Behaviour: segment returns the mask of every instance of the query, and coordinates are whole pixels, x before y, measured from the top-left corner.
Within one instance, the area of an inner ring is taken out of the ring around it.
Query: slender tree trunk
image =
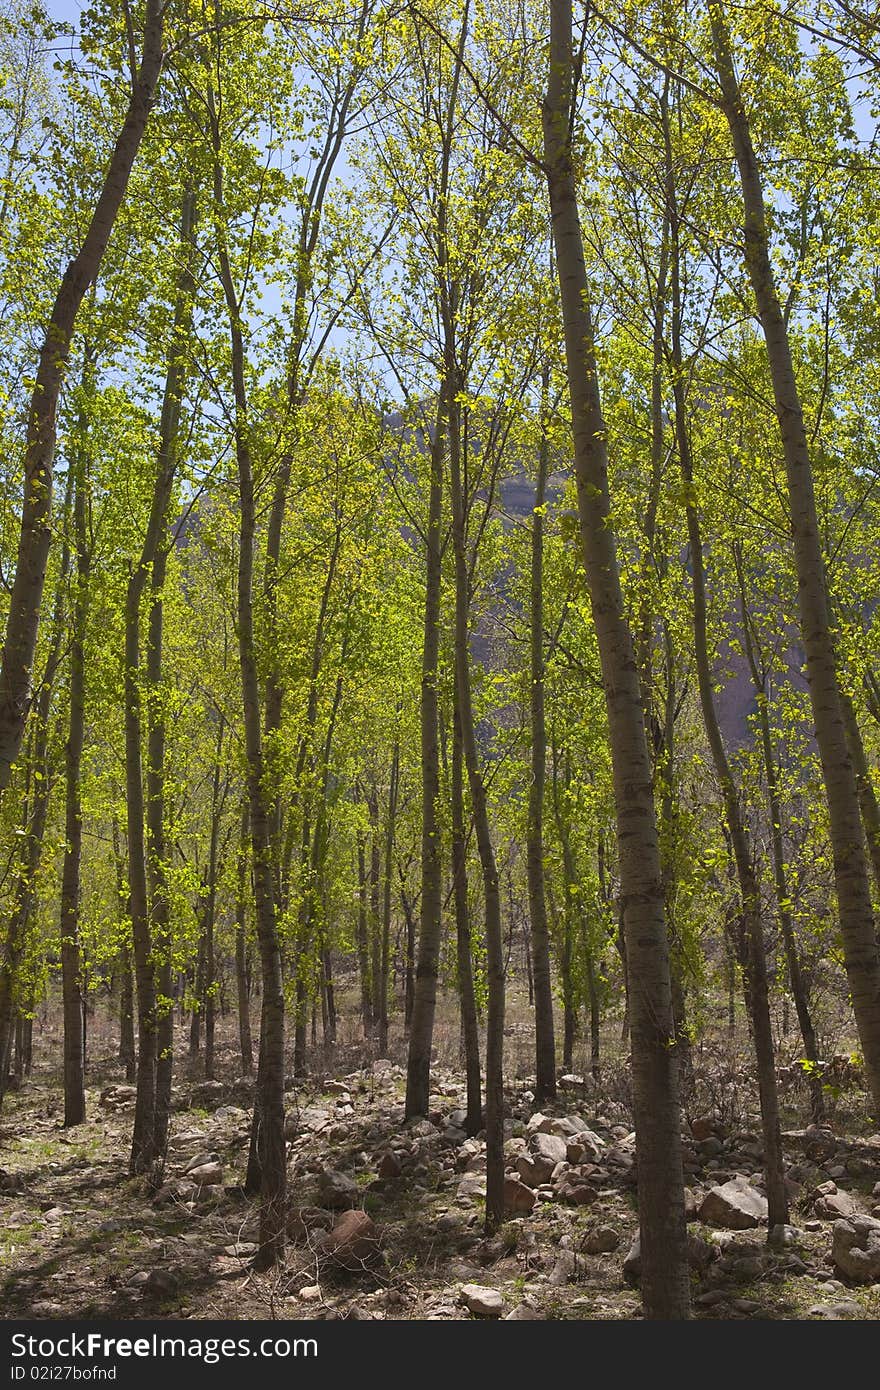
[[[544,867],[543,816],[547,747],[544,707],[543,530],[549,451],[547,431],[549,366],[545,366],[542,377],[542,429],[539,449],[536,490],[531,529],[530,620],[530,688],[531,776],[529,792],[527,838],[527,869],[535,1015],[536,1081],[536,1104],[556,1098],[556,1065],[549,935],[545,896]]]
[[[166,856],[165,815],[165,720],[162,681],[164,607],[163,596],[168,552],[168,505],[152,566],[151,597],[146,658],[147,694],[147,740],[148,762],[146,778],[147,874],[151,919],[152,950],[156,958],[156,1092],[154,1149],[157,1157],[165,1155],[170,1120],[173,1059],[173,1000],[171,920],[165,869]],[[176,408],[169,446],[173,458],[178,422]]]
[[[86,522],[86,489],[88,485],[84,442],[81,438],[71,466],[75,472],[73,509],[76,556],[76,590],[70,648],[70,677],[67,743],[65,753],[66,792],[65,809],[65,848],[62,875],[60,911],[64,1037],[64,1127],[77,1126],[85,1121],[83,1000],[81,976],[79,919],[81,891],[80,876],[82,844],[81,766],[85,732],[85,674],[84,649],[89,602],[90,562]],[[85,420],[80,420],[81,431],[85,431]]]
[[[35,717],[26,757],[27,781],[24,790],[22,816],[16,849],[13,886],[5,939],[0,957],[0,1106],[5,1092],[15,1013],[15,996],[20,965],[26,945],[28,927],[36,900],[36,877],[40,864],[48,812],[51,782],[48,754],[53,687],[60,660],[66,622],[66,592],[71,560],[71,551],[68,538],[75,474],[72,468],[68,473],[64,504],[64,540],[54,599],[46,663],[37,693]]]
[[[402,870],[399,870],[401,885],[401,905],[403,910],[405,923],[405,959],[404,982],[404,1031],[409,1036],[414,1006],[415,990],[416,921],[407,893]]]
[[[463,757],[468,780],[475,833],[483,880],[488,990],[486,1045],[486,1162],[487,1184],[485,1225],[487,1234],[492,1234],[504,1220],[503,1091],[503,1038],[505,1003],[505,978],[499,878],[492,840],[486,793],[479,762],[471,694],[469,625],[470,579],[466,547],[466,503],[463,495],[459,395],[461,387],[451,349],[451,334],[447,334],[447,389],[449,396],[450,487],[455,568],[455,676]]]
[[[847,742],[856,776],[859,799],[868,851],[878,896],[880,896],[880,808],[874,787],[861,733],[852,698],[841,685],[841,706],[846,732]]]
[[[383,893],[380,965],[380,978],[378,995],[379,1017],[379,1034],[378,1047],[380,1056],[386,1056],[388,1047],[389,1021],[388,990],[390,965],[393,859],[396,823],[399,764],[399,744],[395,741],[391,764],[383,872]]]
[[[195,1059],[201,1051],[201,1030],[204,1004],[205,968],[205,951],[204,928],[199,933],[193,990],[193,1005],[191,1013],[189,1043],[189,1057]]]
[[[357,837],[358,882],[357,948],[358,956],[363,1034],[365,1039],[370,1037],[373,1023],[368,930],[368,884],[367,880],[365,836],[359,829]]]
[[[452,841],[451,846],[456,928],[457,981],[460,1004],[466,1083],[466,1134],[474,1136],[483,1128],[479,1029],[474,989],[471,929],[468,896],[464,794],[464,760],[457,681],[453,699],[453,734],[451,790]]]
[[[205,1079],[214,1080],[216,1005],[217,982],[216,977],[214,925],[216,910],[216,896],[220,831],[223,806],[220,783],[225,729],[225,717],[221,714],[219,718],[214,769],[212,780],[211,813],[211,822],[207,876],[207,890],[204,913],[205,969]]]
[[[805,1058],[811,1065],[808,1077],[813,1122],[823,1124],[825,1117],[825,1106],[821,1075],[817,1067],[818,1053],[814,1026],[799,956],[789,904],[790,900],[783,843],[782,812],[771,734],[766,683],[759,670],[748,610],[744,574],[738,549],[735,556],[740,593],[743,643],[755,693],[769,803],[771,851],[777,910],[783,940],[791,990],[803,1042]]]
[[[431,477],[426,545],[426,576],[420,710],[422,797],[421,894],[418,951],[409,1034],[405,1117],[427,1115],[430,1085],[430,1064],[437,991],[442,919],[441,827],[438,812],[440,781],[438,700],[437,693],[442,565],[442,546],[441,542],[443,458],[446,423],[446,396],[444,388],[439,397],[430,458]]]
[[[378,1029],[381,1025],[381,978],[382,964],[381,936],[382,932],[380,903],[381,891],[381,849],[378,796],[374,787],[367,799],[371,825],[370,844],[369,901],[370,978],[371,990],[371,1009],[374,1025]]]
[[[195,206],[191,190],[184,193],[180,227],[181,267],[177,283],[172,338],[167,366],[160,425],[160,440],[150,513],[139,558],[128,579],[125,608],[125,753],[129,899],[137,986],[138,1038],[137,1092],[129,1172],[145,1173],[165,1150],[171,1082],[170,945],[168,938],[167,900],[161,866],[164,859],[163,803],[164,721],[155,707],[161,670],[161,593],[164,580],[167,519],[177,465],[176,449],[184,381],[184,352],[192,315]],[[142,759],[143,710],[140,629],[142,596],[150,576],[153,592],[147,648],[147,682],[148,762],[146,789]],[[162,1001],[161,1017],[157,1011],[157,980]],[[158,975],[152,953],[160,952]]]
[[[690,1311],[690,1280],[687,1256],[677,1077],[663,893],[651,775],[637,665],[621,594],[607,473],[606,429],[602,413],[570,135],[575,65],[570,0],[550,0],[550,67],[543,113],[545,161],[564,326],[582,549],[606,695],[615,789],[622,902],[626,940],[642,1260],[642,1297],[648,1317],[666,1319],[688,1318]]]
[[[132,953],[130,945],[126,942],[121,948],[119,953],[120,1005],[119,1025],[120,1029],[119,1058],[125,1069],[126,1082],[134,1082],[136,1075],[135,1007],[134,984],[132,970]],[[118,821],[114,813],[112,824],[112,837],[116,882],[116,893],[120,911],[124,917],[129,917],[129,905],[127,889],[125,883],[125,867]]]
[[[133,84],[126,115],[115,144],[95,207],[79,251],[66,269],[52,309],[42,346],[27,417],[23,497],[18,550],[0,667],[0,792],[6,789],[20,748],[32,696],[31,683],[42,597],[52,533],[51,516],[58,404],[75,324],[84,295],[97,276],[138,153],[154,98],[162,62],[164,0],[146,0],[141,59]]]
[[[813,717],[828,805],[835,880],[846,970],[874,1111],[880,1111],[880,954],[875,929],[856,777],[847,741],[827,599],[824,563],[804,415],[793,366],[788,332],[773,273],[762,182],[721,5],[709,0],[708,8],[722,98],[741,181],[745,215],[745,260],[763,330],[785,460],[798,591],[799,617]]]
[[[226,245],[220,134],[213,98],[208,105],[214,144],[214,208],[217,225],[220,274],[230,323],[231,359],[235,412],[235,434],[240,516],[237,592],[238,635],[249,805],[256,923],[261,962],[262,992],[261,1026],[257,1092],[253,1124],[253,1147],[260,1176],[261,1206],[256,1268],[265,1270],[284,1258],[285,1236],[286,1154],[284,1135],[284,1081],[285,1005],[281,955],[276,915],[272,827],[265,782],[253,592],[256,513],[241,315]]]
[[[714,685],[708,646],[706,585],[700,520],[696,505],[690,439],[686,418],[685,373],[681,343],[682,315],[679,270],[679,227],[674,185],[668,178],[667,193],[672,248],[671,259],[672,324],[671,373],[675,413],[675,432],[683,484],[692,576],[694,652],[703,722],[721,792],[739,885],[746,952],[744,974],[748,982],[748,998],[758,1073],[769,1228],[788,1221],[773,1039],[770,1015],[766,956],[760,905],[760,894],[737,788],[725,749],[715,706]],[[666,124],[667,168],[672,168],[668,124]]]
[[[136,1048],[134,1026],[134,983],[132,973],[130,948],[126,944],[120,952],[120,1033],[119,1060],[124,1066],[126,1082],[134,1082],[136,1074]]]
[[[248,880],[247,843],[249,831],[248,807],[246,800],[242,807],[240,841],[238,859],[238,876],[236,906],[235,952],[241,1070],[243,1076],[250,1076],[253,1071],[253,1057],[247,965],[246,920],[246,911]]]

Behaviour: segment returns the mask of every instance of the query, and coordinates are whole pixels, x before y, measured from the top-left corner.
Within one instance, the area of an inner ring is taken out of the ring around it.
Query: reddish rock
[[[323,1242],[323,1255],[339,1267],[352,1271],[357,1271],[376,1263],[380,1253],[378,1228],[366,1212],[359,1210],[350,1210],[342,1213]]]
[[[401,1173],[401,1165],[396,1155],[390,1151],[386,1151],[382,1156],[378,1166],[378,1176],[384,1180],[395,1179],[399,1177]]]
[[[536,1200],[534,1191],[515,1177],[509,1176],[505,1178],[504,1191],[504,1201],[505,1211],[515,1214],[530,1212],[534,1207]]]

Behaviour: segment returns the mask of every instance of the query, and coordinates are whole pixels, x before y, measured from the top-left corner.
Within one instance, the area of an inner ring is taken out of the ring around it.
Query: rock
[[[54,1206],[42,1213],[42,1219],[49,1224],[54,1224],[59,1222],[66,1216],[71,1214],[70,1209],[59,1206]]]
[[[247,1112],[241,1108],[233,1105],[223,1105],[214,1112],[214,1118],[217,1120],[234,1120],[243,1122],[247,1120]]]
[[[599,1136],[588,1130],[584,1130],[566,1141],[566,1155],[568,1162],[575,1164],[586,1162],[596,1163],[600,1160],[604,1146]]]
[[[201,1152],[192,1158],[186,1165],[184,1169],[184,1175],[191,1174],[195,1169],[212,1164],[220,1165],[220,1160],[219,1155],[215,1152]]]
[[[836,1220],[832,1229],[832,1262],[838,1272],[859,1283],[871,1283],[880,1281],[880,1220],[865,1216],[856,1216],[848,1220]]]
[[[359,1210],[347,1210],[338,1217],[332,1229],[323,1239],[321,1254],[335,1265],[349,1271],[359,1271],[377,1263],[380,1256],[379,1230],[367,1213]]]
[[[621,1238],[619,1233],[611,1226],[599,1225],[584,1238],[581,1248],[584,1252],[592,1255],[611,1252],[618,1248]]]
[[[494,1289],[475,1284],[465,1284],[460,1291],[460,1301],[476,1316],[495,1318],[500,1318],[503,1314],[505,1305],[502,1295]]]
[[[192,1087],[190,1098],[191,1104],[200,1108],[210,1108],[225,1099],[225,1088],[222,1082],[216,1081],[202,1081]]]
[[[206,1162],[187,1170],[187,1177],[199,1187],[222,1185],[223,1181],[223,1170],[220,1162]]]
[[[105,1108],[111,1108],[132,1103],[136,1100],[136,1087],[132,1085],[115,1085],[103,1089],[100,1094],[99,1104]]]
[[[770,1231],[768,1237],[768,1244],[775,1249],[780,1249],[790,1247],[796,1244],[803,1234],[797,1228],[788,1224],[776,1224]]]
[[[173,1270],[159,1267],[150,1271],[148,1277],[142,1286],[144,1295],[151,1298],[164,1299],[171,1298],[177,1295],[179,1288],[179,1278]]]
[[[712,1289],[700,1293],[694,1299],[695,1305],[701,1307],[711,1307],[725,1302],[728,1296],[727,1292],[722,1289]]]
[[[504,1320],[542,1320],[542,1314],[536,1305],[526,1299],[513,1310],[507,1314]]]
[[[561,1179],[555,1189],[555,1195],[561,1200],[571,1205],[585,1206],[590,1205],[597,1200],[597,1190],[581,1175],[574,1171],[568,1171]]]
[[[347,1175],[336,1170],[325,1168],[319,1174],[318,1185],[321,1198],[325,1205],[333,1210],[353,1208],[359,1199],[359,1189],[354,1180]]]
[[[706,1224],[728,1229],[741,1230],[754,1228],[767,1219],[767,1199],[740,1174],[736,1175],[721,1186],[712,1187],[703,1199],[699,1212],[700,1220]]]
[[[397,1156],[389,1150],[384,1153],[378,1165],[378,1176],[384,1180],[392,1180],[398,1178],[401,1174],[401,1165]]]
[[[461,1198],[486,1197],[486,1173],[470,1172],[463,1175],[458,1185],[457,1196]]]
[[[542,1132],[532,1133],[529,1143],[530,1154],[534,1176],[537,1183],[549,1180],[557,1164],[567,1160],[567,1144],[563,1138]]]
[[[697,1236],[687,1234],[687,1253],[690,1267],[701,1274],[705,1273],[716,1254],[715,1248]],[[640,1280],[641,1272],[640,1233],[637,1232],[623,1264],[623,1276],[629,1283],[636,1284]]]
[[[862,1319],[865,1315],[864,1309],[853,1301],[845,1300],[837,1303],[813,1305],[808,1311],[808,1316],[820,1318],[824,1320],[846,1320],[855,1318]]]
[[[254,1242],[246,1241],[242,1241],[223,1247],[223,1253],[230,1257],[249,1258],[255,1255],[258,1250],[258,1245]]]
[[[311,1232],[318,1230],[329,1230],[333,1223],[333,1216],[329,1211],[315,1207],[293,1207],[287,1212],[287,1235],[294,1241],[300,1241],[308,1238]]]
[[[694,1119],[690,1125],[691,1133],[695,1141],[703,1141],[713,1135],[715,1127],[715,1122],[711,1116],[702,1116]]]
[[[561,1249],[547,1281],[553,1287],[562,1287],[569,1282],[575,1280],[578,1274],[578,1261],[574,1252],[567,1249]]]
[[[859,1210],[857,1202],[847,1193],[836,1191],[827,1195],[819,1197],[814,1204],[815,1214],[820,1217],[836,1219],[847,1219],[857,1214]]]
[[[170,1206],[175,1203],[184,1203],[192,1200],[196,1192],[195,1184],[184,1179],[176,1179],[162,1185],[157,1192],[153,1199],[153,1206],[159,1209]]]
[[[506,1176],[504,1186],[504,1203],[505,1211],[515,1214],[530,1212],[533,1208],[536,1200],[534,1191],[516,1178],[511,1176]]]
[[[698,1153],[705,1158],[713,1158],[718,1156],[723,1150],[724,1146],[722,1141],[715,1134],[711,1134],[704,1139],[699,1140],[696,1145]]]

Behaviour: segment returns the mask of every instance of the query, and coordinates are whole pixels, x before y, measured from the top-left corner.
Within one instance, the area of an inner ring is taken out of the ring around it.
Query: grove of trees
[[[563,0],[290,0],[94,0],[72,28],[38,0],[3,0],[0,10],[0,429],[0,920],[0,1094],[27,1079],[33,1016],[44,997],[63,1011],[63,1124],[83,1123],[94,1000],[110,999],[121,1065],[136,1088],[129,1173],[158,1184],[167,1147],[181,1008],[202,1076],[213,1079],[220,1010],[235,1012],[241,1074],[256,1076],[246,1188],[259,1204],[258,1271],[285,1259],[287,1092],[337,1045],[346,982],[367,1054],[406,1058],[406,1119],[428,1115],[439,1000],[458,998],[469,1136],[486,1131],[486,1232],[505,1221],[505,1035],[527,976],[534,1099],[550,1105],[580,1053],[600,1095],[607,1038],[623,1028],[636,1140],[643,1310],[654,1319],[691,1315],[680,1127],[715,1014],[742,1009],[752,1051],[770,1228],[789,1220],[779,1113],[779,1036],[806,1074],[811,1121],[825,1122],[822,1065],[840,1038],[863,1072],[865,1120],[880,1117],[880,546],[880,241],[880,25],[871,5],[840,0],[627,0],[612,8]]]

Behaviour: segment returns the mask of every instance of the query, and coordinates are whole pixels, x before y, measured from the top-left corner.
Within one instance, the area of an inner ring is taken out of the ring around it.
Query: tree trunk
[[[247,843],[249,829],[248,810],[246,800],[242,809],[240,839],[238,858],[238,876],[236,906],[235,956],[241,1066],[242,1075],[249,1076],[253,1073],[253,1057],[247,965],[246,918],[247,888],[248,884]]]
[[[379,1017],[379,1031],[378,1048],[380,1057],[387,1055],[389,1028],[388,986],[389,981],[391,936],[393,859],[396,823],[399,765],[399,744],[395,741],[391,764],[383,872],[383,895],[379,990],[378,995]]]
[[[126,1082],[134,1082],[136,1074],[136,1051],[134,1027],[134,984],[132,974],[130,947],[124,946],[120,954],[120,1031],[119,1060],[124,1066]]]
[[[65,753],[66,794],[65,803],[65,848],[62,874],[60,912],[64,1035],[64,1126],[71,1127],[85,1122],[83,1001],[80,954],[80,918],[82,838],[81,766],[85,732],[85,680],[84,649],[89,600],[91,558],[88,543],[86,517],[88,484],[84,441],[80,438],[71,465],[75,475],[73,508],[76,555],[76,589],[70,645],[70,677],[67,743]],[[86,422],[81,417],[80,430],[85,432]]]
[[[466,1133],[472,1137],[483,1128],[479,1031],[474,989],[471,930],[468,895],[463,774],[464,760],[457,682],[453,696],[453,728],[451,798],[452,838],[451,849],[456,929],[457,980],[461,1015],[461,1025],[466,1081]]]
[[[877,893],[880,898],[880,810],[852,698],[845,689],[841,687],[841,706],[846,732],[847,741],[855,773],[865,835]]]
[[[120,1028],[119,1059],[125,1069],[126,1082],[136,1081],[136,1050],[134,1020],[135,1005],[131,946],[127,942],[120,948],[119,961],[120,987],[119,1024]],[[112,824],[112,838],[116,883],[116,893],[120,911],[125,917],[129,916],[129,904],[125,878],[125,866],[117,817],[114,812]]]
[[[189,1055],[191,1059],[197,1058],[201,1050],[201,1030],[203,1015],[204,985],[205,975],[205,953],[204,928],[199,932],[193,988],[193,1005],[191,1013],[189,1043]]]
[[[744,573],[738,548],[735,559],[740,592],[743,642],[755,694],[769,803],[771,852],[778,917],[782,934],[791,989],[804,1047],[805,1058],[810,1065],[808,1076],[813,1123],[822,1124],[825,1119],[825,1106],[821,1075],[817,1067],[818,1051],[808,995],[803,976],[789,904],[790,900],[785,863],[782,826],[782,811],[770,727],[766,681],[759,670],[748,609]]]
[[[845,964],[874,1112],[880,1111],[880,953],[876,936],[856,778],[847,741],[827,599],[824,564],[804,416],[793,366],[787,329],[772,266],[762,183],[721,6],[711,0],[708,7],[720,86],[742,187],[745,216],[745,260],[763,330],[785,460],[798,591],[799,618],[812,711],[828,805],[835,880]]]
[[[756,1058],[761,1111],[769,1229],[788,1220],[774,1052],[770,1015],[766,955],[760,905],[760,894],[737,789],[725,749],[715,706],[714,687],[708,644],[706,584],[700,521],[696,505],[690,439],[687,423],[685,388],[686,376],[681,345],[682,312],[679,271],[679,228],[674,183],[667,177],[667,202],[670,216],[672,313],[671,332],[671,370],[675,417],[675,434],[683,483],[692,577],[694,650],[703,722],[721,792],[739,886],[746,951],[744,966]],[[665,121],[668,172],[672,167],[668,122]]]
[[[449,402],[450,486],[455,573],[455,678],[463,757],[468,779],[474,827],[483,880],[488,989],[486,1044],[486,1164],[487,1184],[485,1222],[487,1235],[491,1235],[504,1221],[503,1090],[503,1039],[505,1004],[505,978],[499,878],[493,845],[485,788],[479,762],[471,694],[469,621],[470,579],[466,546],[466,501],[463,495],[459,395],[462,387],[452,353],[451,334],[447,333],[447,388]]]
[[[128,579],[125,607],[125,753],[129,899],[137,986],[138,1038],[137,1092],[129,1172],[145,1173],[165,1150],[171,1077],[170,953],[166,896],[161,868],[164,857],[163,802],[164,723],[155,705],[161,669],[161,593],[164,580],[167,519],[177,465],[176,447],[184,382],[183,350],[189,333],[192,315],[195,206],[189,189],[183,196],[180,232],[182,264],[177,283],[172,334],[163,396],[158,457],[149,517],[139,558]],[[143,720],[141,682],[140,606],[146,583],[152,575],[153,594],[147,647],[148,763],[145,792],[142,753]],[[157,977],[163,1003],[160,1017],[157,1013]],[[152,953],[161,950],[158,974]]]
[[[531,759],[526,850],[535,1016],[536,1079],[535,1095],[536,1104],[556,1098],[556,1067],[550,951],[544,878],[543,814],[547,748],[544,706],[543,554],[543,531],[549,451],[547,432],[549,366],[545,366],[542,375],[541,417],[542,423],[535,498],[531,530],[530,619],[530,703]]]
[[[367,880],[365,836],[359,829],[357,836],[358,885],[357,945],[360,985],[361,1010],[363,1033],[365,1040],[371,1036],[373,1022],[368,929],[368,884]]]
[[[205,1068],[204,1073],[207,1080],[214,1080],[216,1000],[216,985],[214,922],[216,911],[216,894],[220,830],[223,805],[220,784],[225,726],[225,718],[221,713],[219,717],[214,770],[212,779],[211,822],[207,876],[207,890],[203,920],[203,932],[205,944]]]
[[[66,269],[51,312],[42,347],[27,416],[24,489],[17,556],[0,667],[0,793],[5,789],[20,749],[32,695],[31,682],[45,574],[51,542],[51,515],[58,404],[76,320],[84,295],[96,277],[127,187],[154,99],[162,61],[163,0],[146,0],[141,60],[133,84],[126,115],[114,147],[95,208],[79,250]]]
[[[399,869],[399,875],[401,883],[401,905],[403,910],[405,923],[405,959],[404,982],[404,1031],[408,1037],[410,1030],[414,1005],[415,985],[416,924],[414,914],[405,887],[403,871]]]
[[[208,103],[214,143],[214,208],[218,233],[219,270],[229,317],[240,519],[237,594],[238,636],[249,804],[256,923],[261,963],[262,989],[261,1029],[256,1103],[253,1122],[253,1146],[260,1175],[261,1205],[256,1268],[265,1270],[283,1259],[285,1240],[286,1151],[284,1137],[284,1075],[285,1003],[280,945],[277,926],[270,812],[266,795],[253,598],[256,513],[241,316],[226,245],[220,134],[213,99]]]
[[[446,389],[440,392],[430,456],[431,477],[426,545],[426,576],[420,710],[422,795],[421,896],[417,962],[410,1024],[405,1109],[406,1118],[428,1115],[430,1064],[436,1002],[442,921],[441,827],[438,812],[440,781],[438,701],[437,694],[442,566],[441,529],[444,437],[446,425]]]
[[[622,904],[626,942],[642,1258],[642,1298],[649,1318],[682,1319],[690,1315],[690,1280],[687,1256],[676,1061],[663,893],[651,775],[637,665],[622,598],[607,475],[606,431],[601,408],[587,277],[578,211],[570,132],[575,64],[570,0],[550,0],[550,67],[543,113],[545,162],[564,327],[582,548],[606,696],[614,778]]]

